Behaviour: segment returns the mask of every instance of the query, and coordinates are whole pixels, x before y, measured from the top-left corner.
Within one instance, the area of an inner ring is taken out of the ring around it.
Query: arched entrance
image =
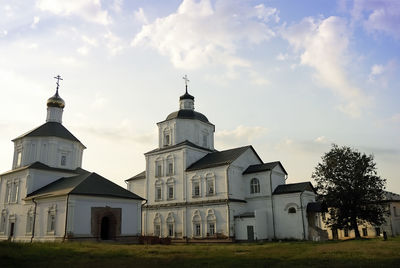
[[[101,235],[100,233],[101,240],[109,240],[110,238],[110,221],[109,217],[106,216],[101,219]]]

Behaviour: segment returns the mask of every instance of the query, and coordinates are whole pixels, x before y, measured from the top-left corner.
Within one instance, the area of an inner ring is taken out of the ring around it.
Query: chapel
[[[196,241],[201,240],[248,241],[282,239],[321,240],[327,238],[327,233],[320,228],[321,224],[320,218],[321,206],[316,201],[316,192],[310,182],[286,183],[288,174],[280,161],[264,162],[251,145],[220,151],[214,148],[214,139],[215,125],[203,114],[195,110],[194,97],[188,93],[187,79],[185,75],[186,91],[179,99],[179,109],[171,113],[162,121],[157,123],[158,129],[158,145],[155,149],[145,153],[146,166],[144,171],[126,180],[128,189],[147,200],[142,204],[142,234],[148,236],[169,237],[174,240]]]
[[[82,168],[83,151],[87,148],[62,124],[62,117],[65,103],[59,94],[59,81],[61,77],[57,75],[57,86],[55,95],[47,100],[47,115],[46,122],[40,126],[14,139],[14,152],[12,169],[0,175],[0,240],[21,241],[31,242],[35,241],[100,240],[136,241],[141,232],[141,205],[143,198],[125,189],[96,173],[88,171]]]

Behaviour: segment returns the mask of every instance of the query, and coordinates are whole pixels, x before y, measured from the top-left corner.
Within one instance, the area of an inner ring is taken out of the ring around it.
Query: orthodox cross
[[[185,80],[186,94],[187,92],[187,86],[188,82],[190,82],[189,78],[188,80],[186,73],[185,76],[182,78]]]
[[[56,93],[58,93],[59,85],[59,81],[62,80],[63,80],[60,75],[57,75],[57,76],[53,78],[57,79],[56,86],[57,84]]]

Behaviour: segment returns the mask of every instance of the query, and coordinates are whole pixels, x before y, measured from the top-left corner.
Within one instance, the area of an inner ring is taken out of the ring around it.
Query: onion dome
[[[184,95],[180,96],[180,100],[189,99],[194,100],[194,96],[190,95],[187,91],[187,87],[186,90],[186,91]]]
[[[52,107],[63,108],[65,107],[65,103],[63,99],[59,96],[58,91],[59,90],[57,90],[54,96],[53,96],[47,100],[47,107]]]

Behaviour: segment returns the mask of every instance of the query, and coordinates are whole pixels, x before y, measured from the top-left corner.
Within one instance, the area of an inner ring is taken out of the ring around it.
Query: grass
[[[54,267],[58,268],[65,267],[159,267],[233,267],[325,267],[400,267],[400,238],[393,238],[386,241],[377,239],[319,242],[280,242],[245,244],[207,244],[141,245],[126,245],[106,243],[36,243],[32,244],[26,243],[16,243],[0,242],[0,267]]]

